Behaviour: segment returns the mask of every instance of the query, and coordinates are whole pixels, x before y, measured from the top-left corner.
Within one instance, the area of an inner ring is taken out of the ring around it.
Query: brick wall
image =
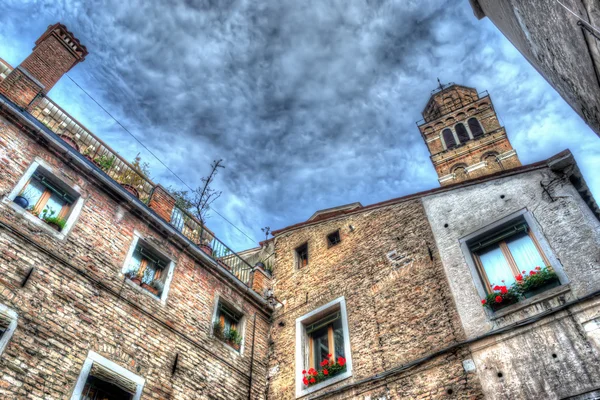
[[[261,310],[238,290],[203,264],[131,213],[126,204],[109,195],[95,182],[84,176],[4,119],[0,117],[0,197],[4,199],[0,206],[0,302],[19,313],[19,324],[0,361],[0,398],[64,399],[69,397],[88,351],[92,350],[146,379],[143,397],[156,399],[247,398],[250,370],[251,347],[254,341],[253,398],[262,398],[265,382],[269,324]],[[63,181],[78,187],[84,200],[82,212],[65,240],[61,241],[22,217],[5,198],[35,157],[45,160]],[[176,264],[166,305],[125,283],[121,270],[135,231],[174,260]],[[241,308],[246,316],[244,351],[241,356],[210,335],[215,297],[218,295]],[[171,377],[171,367],[176,353],[180,354],[178,371]],[[36,268],[24,289],[19,285],[32,266]],[[253,326],[256,313],[256,334]]]
[[[430,229],[419,201],[413,200],[390,206],[356,213],[286,232],[276,234],[274,278],[275,296],[286,305],[275,315],[272,330],[273,343],[270,364],[269,399],[295,399],[295,385],[301,371],[295,371],[295,319],[342,295],[346,299],[353,370],[353,377],[332,386],[337,387],[354,382],[416,359],[462,339],[463,334],[459,326],[454,304],[447,289],[447,284]],[[387,380],[363,385],[330,398],[353,398],[362,399],[369,395],[388,398],[408,398],[431,399],[443,396],[453,398],[479,398],[478,381],[465,373],[460,362],[469,356],[464,351],[433,360],[410,372],[394,375]],[[294,265],[294,248],[307,241],[309,246],[309,265],[297,271]],[[341,244],[331,247],[327,246],[326,235],[340,228]],[[392,265],[386,254],[393,250],[404,256],[402,265]],[[430,260],[429,248],[434,256]],[[330,386],[317,393],[328,391]],[[449,388],[454,393],[448,396]]]

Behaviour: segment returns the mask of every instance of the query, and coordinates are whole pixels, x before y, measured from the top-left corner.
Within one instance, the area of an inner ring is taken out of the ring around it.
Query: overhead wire
[[[126,132],[132,137],[146,150],[163,166],[187,188],[192,192],[195,191],[169,167],[135,135],[130,131],[89,93],[71,77],[67,74],[65,75],[88,97],[111,118]],[[211,206],[208,206],[209,209],[219,216],[247,238],[255,244],[256,240],[243,231]]]

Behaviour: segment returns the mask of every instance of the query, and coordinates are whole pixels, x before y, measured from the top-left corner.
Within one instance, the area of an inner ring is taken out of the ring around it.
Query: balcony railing
[[[31,114],[48,128],[104,171],[107,175],[122,185],[131,193],[135,195],[147,205],[156,185],[148,178],[142,174],[130,163],[123,159],[120,155],[92,133],[80,123],[69,115],[49,98],[43,97],[35,105]],[[170,224],[215,260],[218,264],[227,269],[241,281],[248,286],[249,284],[253,267],[239,256],[219,239],[193,216],[185,210],[175,207],[171,216]]]

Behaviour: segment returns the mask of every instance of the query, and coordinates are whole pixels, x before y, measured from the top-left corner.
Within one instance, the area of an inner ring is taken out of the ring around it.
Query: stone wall
[[[563,170],[555,172],[545,166],[532,171],[464,187],[424,197],[423,202],[438,247],[445,250],[440,254],[465,333],[471,339],[497,328],[505,327],[588,295],[600,288],[600,223],[567,178],[574,168],[572,164]],[[600,387],[600,353],[585,326],[600,315],[600,300],[592,299],[545,318],[533,325],[473,344],[471,350],[486,397],[492,399],[517,398],[521,399],[562,398]],[[536,231],[544,251],[553,264],[560,267],[564,278],[563,285],[535,298],[527,300],[508,312],[488,313],[481,305],[481,296],[476,287],[476,280],[480,279],[469,266],[458,240],[520,210],[526,210],[532,218],[532,228]]]
[[[341,296],[346,300],[353,370],[352,377],[312,394],[308,398],[348,385],[416,359],[464,339],[453,301],[447,289],[448,285],[430,229],[419,200],[411,200],[392,205],[369,208],[331,219],[317,222],[289,231],[275,232],[276,263],[274,269],[274,294],[285,306],[275,314],[271,335],[272,347],[270,362],[269,399],[294,399],[296,381],[301,379],[300,371],[295,370],[295,319]],[[480,398],[478,380],[463,370],[462,362],[469,354],[462,350],[430,361],[412,370],[392,375],[386,379],[356,386],[328,398],[353,398],[357,399],[380,398]],[[308,241],[309,251],[309,265],[298,270],[294,263],[294,249]],[[335,246],[328,246],[326,235],[340,229],[341,243]],[[392,262],[387,254],[395,249],[398,261]]]
[[[135,215],[127,203],[105,192],[99,184],[78,171],[4,119],[0,119],[0,302],[19,314],[18,327],[0,359],[0,398],[39,399],[69,399],[88,351],[92,350],[146,379],[142,398],[163,399],[248,399],[252,348],[254,343],[253,398],[263,398],[266,376],[269,322],[263,310],[223,277]],[[6,196],[37,156],[50,165],[61,180],[78,189],[84,199],[83,208],[73,228],[62,241],[16,211]],[[121,271],[135,231],[175,262],[174,274],[165,304],[127,283]],[[216,296],[226,299],[245,313],[245,335],[242,354],[238,353],[210,335]],[[176,354],[180,356],[177,371],[172,376],[171,371]],[[35,268],[25,286],[20,285],[31,268]]]
[[[600,56],[600,40],[577,24],[579,19],[560,5],[558,1],[477,0],[471,0],[475,10],[481,10],[525,57],[545,78],[598,135],[600,135]],[[584,21],[596,27],[600,26],[600,7],[597,0],[564,0],[560,1]]]

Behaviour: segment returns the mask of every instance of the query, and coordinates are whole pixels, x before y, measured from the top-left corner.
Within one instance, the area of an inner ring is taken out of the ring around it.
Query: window
[[[443,130],[442,135],[446,148],[446,149],[450,149],[456,146],[456,142],[454,136],[452,132],[449,128],[447,128]]]
[[[352,366],[350,354],[350,348],[345,299],[341,297],[301,317],[296,320],[296,393],[298,397],[311,393],[331,384],[338,382],[352,375]]]
[[[296,267],[299,269],[307,266],[308,264],[308,243],[306,243],[302,245],[295,249]]]
[[[228,305],[221,300],[217,299],[217,307],[213,324],[213,336],[221,340],[230,346],[235,350],[240,352],[243,340],[243,314],[233,307]]]
[[[7,198],[15,209],[19,211],[26,218],[35,223],[45,226],[47,230],[62,239],[70,229],[81,209],[83,203],[80,194],[56,177],[52,172],[52,168],[42,160],[38,160],[33,163]]]
[[[483,130],[479,122],[476,118],[470,118],[468,121],[468,125],[472,135],[475,139],[483,135]]]
[[[459,123],[455,125],[455,129],[458,139],[459,143],[463,143],[467,142],[470,138],[465,126],[461,123]]]
[[[331,247],[336,245],[340,243],[341,241],[339,229],[334,232],[333,232],[328,235],[327,236],[328,247]]]
[[[71,398],[71,400],[140,400],[143,387],[145,380],[124,368],[116,364],[94,352],[90,351],[88,357],[84,363]]]
[[[17,320],[18,318],[16,312],[15,312],[4,305],[0,303],[0,355],[2,354],[13,334],[17,326]]]
[[[125,276],[130,283],[150,294],[160,299],[165,300],[172,275],[174,264],[167,257],[156,250],[145,241],[136,236],[125,264],[122,271]]]
[[[471,239],[464,241],[471,256],[478,275],[481,279],[483,289],[484,305],[494,311],[562,284],[560,278],[543,248],[531,227],[528,215],[522,212],[519,217],[502,222]]]
[[[171,217],[170,222],[178,231],[183,232],[183,229],[185,225],[185,219],[184,214],[182,210],[175,206],[173,209]]]
[[[454,178],[458,180],[462,180],[467,178],[467,171],[465,166],[463,165],[459,165],[453,169]]]

